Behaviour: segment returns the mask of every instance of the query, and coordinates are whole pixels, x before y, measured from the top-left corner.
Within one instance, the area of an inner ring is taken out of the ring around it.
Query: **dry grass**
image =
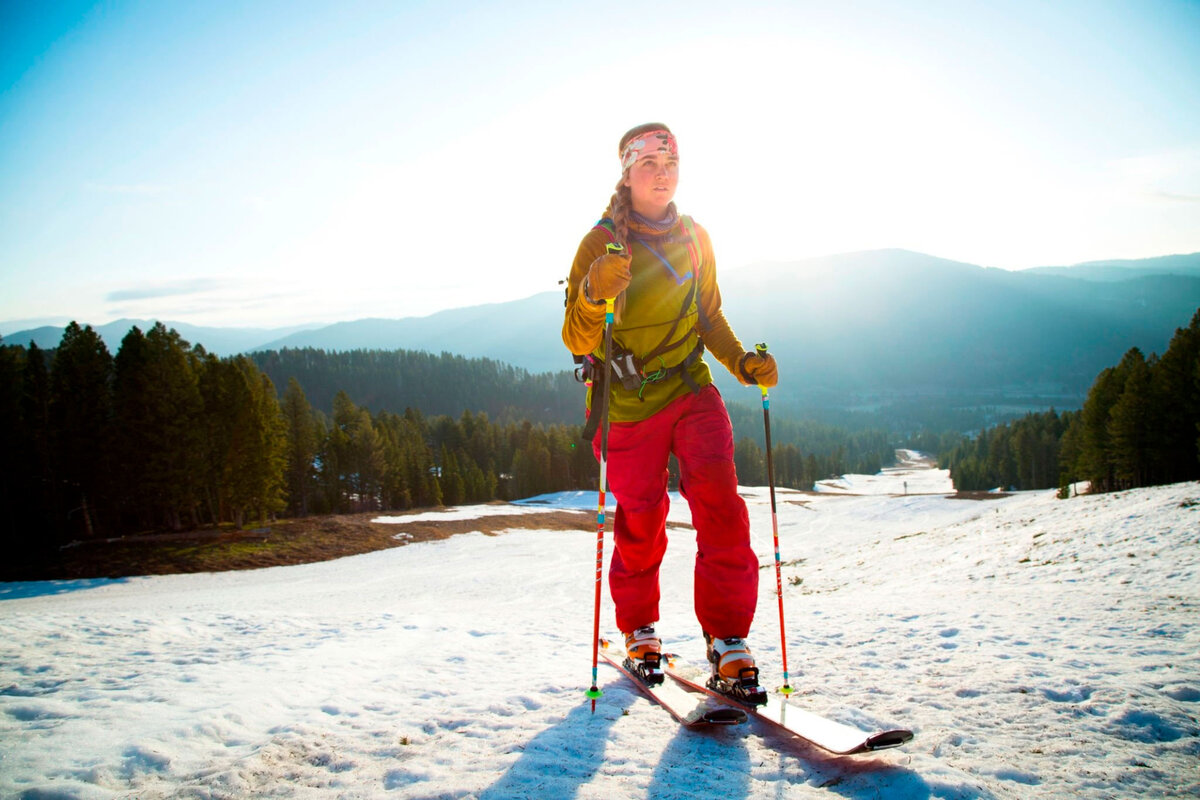
[[[205,530],[174,534],[155,534],[85,542],[59,549],[53,555],[19,564],[10,564],[0,571],[1,580],[39,580],[94,578],[239,570],[317,562],[471,532],[493,533],[512,529],[561,530],[590,530],[596,525],[594,512],[565,510],[548,512],[503,514],[467,520],[454,519],[383,523],[371,521],[381,516],[400,518],[430,513],[428,509],[407,513],[370,513],[317,516],[276,521],[266,528],[251,530]]]

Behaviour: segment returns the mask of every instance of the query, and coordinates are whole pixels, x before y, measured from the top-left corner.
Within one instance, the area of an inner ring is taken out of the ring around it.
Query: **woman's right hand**
[[[632,279],[631,266],[632,256],[622,253],[607,253],[595,259],[590,266],[585,282],[586,296],[592,303],[615,298],[627,288]]]

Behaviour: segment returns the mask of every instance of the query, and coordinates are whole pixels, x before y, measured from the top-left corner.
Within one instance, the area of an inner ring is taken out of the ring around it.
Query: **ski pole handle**
[[[606,308],[606,325],[613,325],[615,318],[615,312],[614,308],[615,298],[605,298]],[[621,243],[615,242],[606,243],[606,254],[625,255],[625,249]]]
[[[758,356],[765,359],[767,353],[768,345],[765,343],[759,343],[755,345],[755,350]],[[762,396],[766,402],[768,395],[768,388],[760,384],[759,386]]]

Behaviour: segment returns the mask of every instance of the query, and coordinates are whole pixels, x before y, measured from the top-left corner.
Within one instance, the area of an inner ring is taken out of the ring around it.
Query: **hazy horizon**
[[[173,319],[159,315],[131,316],[127,315],[98,320],[69,317],[22,320],[0,320],[0,337],[7,337],[15,333],[45,327],[64,327],[72,322],[97,327],[109,325],[122,320],[137,320],[158,321],[175,324],[188,324],[203,328],[257,329],[281,333],[309,329],[316,329],[340,323],[360,321],[366,319],[381,319],[394,320],[425,317],[445,311],[487,304],[495,301],[485,301],[461,306],[452,306],[395,317],[370,316],[320,321],[295,321],[288,323],[263,325],[233,322],[225,324],[209,325]],[[1007,271],[1020,272],[1028,270],[1082,267],[1094,264],[1105,264],[1116,261],[1127,261],[1131,263],[1173,257],[1200,256],[1200,252],[1172,254],[1129,260],[1109,259],[1070,265],[1042,265]],[[856,253],[841,253],[795,260],[784,259],[773,263],[780,264],[814,262],[852,255]],[[516,300],[525,299],[541,294],[553,294],[562,290],[556,289],[543,290]],[[886,248],[876,251],[858,251],[863,253],[876,252],[886,252],[895,248]],[[917,253],[937,260],[941,257],[931,254]],[[761,262],[747,267],[766,266],[770,262]],[[23,344],[20,342],[7,342],[11,344]]]

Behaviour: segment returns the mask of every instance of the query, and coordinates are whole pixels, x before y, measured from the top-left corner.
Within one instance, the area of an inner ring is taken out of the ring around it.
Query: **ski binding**
[[[741,724],[747,722],[747,713],[740,707],[708,694],[701,689],[691,689],[674,680],[666,681],[661,658],[657,666],[658,682],[653,684],[647,682],[645,675],[631,670],[632,660],[609,652],[609,640],[601,639],[599,653],[601,658],[629,678],[643,694],[666,710],[680,723],[686,727]]]
[[[706,684],[707,688],[726,696],[738,702],[752,706],[765,705],[768,701],[767,692],[758,684],[758,667],[747,667],[740,670],[738,679],[734,681],[727,680],[715,675],[709,678]]]

